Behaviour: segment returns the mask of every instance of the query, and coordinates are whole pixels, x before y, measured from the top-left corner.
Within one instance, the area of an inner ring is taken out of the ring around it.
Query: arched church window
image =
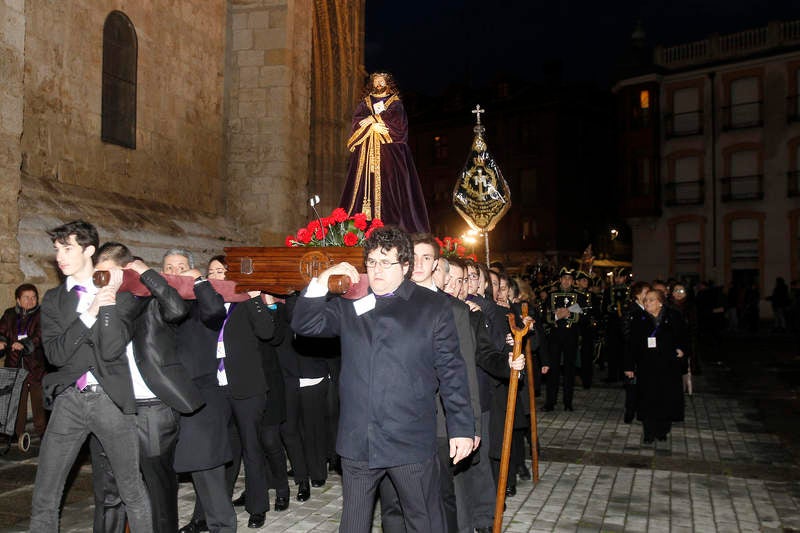
[[[135,29],[129,18],[121,11],[112,11],[105,20],[103,31],[103,51],[101,137],[102,141],[136,149],[136,96],[138,43]]]

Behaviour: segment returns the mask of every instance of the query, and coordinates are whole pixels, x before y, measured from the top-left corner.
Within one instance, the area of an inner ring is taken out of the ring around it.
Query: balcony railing
[[[787,100],[787,118],[789,122],[795,122],[800,121],[800,94],[796,94],[788,97]]]
[[[702,205],[704,202],[705,189],[703,180],[694,181],[670,182],[665,184],[665,192],[664,197],[665,205],[670,206],[693,205]]]
[[[763,125],[762,114],[763,101],[744,102],[722,107],[723,117],[723,128],[727,130],[746,128],[759,127]]]
[[[666,135],[669,138],[674,137],[689,136],[703,133],[703,112],[699,110],[676,113],[670,113],[665,115]]]
[[[791,197],[796,196],[800,196],[800,170],[796,170],[787,172],[787,194]]]
[[[722,201],[728,201],[760,200],[764,197],[763,180],[763,174],[758,175],[736,176],[725,177],[721,178],[722,190]]]
[[[800,39],[800,19],[786,22],[771,22],[768,26],[764,26],[726,35],[717,35],[702,40],[669,47],[657,47],[654,52],[655,64],[670,68],[721,60],[728,58],[745,56],[763,52],[767,50],[786,47],[796,44]]]

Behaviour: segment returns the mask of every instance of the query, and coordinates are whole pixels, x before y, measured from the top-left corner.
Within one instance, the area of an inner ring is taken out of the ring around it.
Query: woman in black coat
[[[628,355],[625,371],[626,377],[637,380],[639,391],[639,414],[644,426],[644,443],[651,443],[654,439],[665,440],[676,412],[682,408],[683,396],[681,379],[683,363],[689,340],[686,325],[678,312],[665,306],[665,295],[662,291],[654,290],[647,293],[644,302],[646,312],[638,317],[631,325]]]

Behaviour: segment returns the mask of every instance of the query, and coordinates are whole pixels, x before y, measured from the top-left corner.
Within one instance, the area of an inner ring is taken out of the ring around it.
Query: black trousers
[[[472,533],[475,529],[489,527],[493,525],[496,493],[496,486],[491,469],[491,461],[489,455],[489,444],[490,412],[486,411],[481,414],[481,443],[478,450],[467,460],[462,460],[457,466],[455,471],[454,482],[458,506],[457,510],[460,533]]]
[[[454,468],[450,465],[449,448],[449,440],[441,437],[437,439],[437,449],[442,498],[447,528],[447,533],[458,533],[456,497],[454,483]],[[406,528],[403,511],[398,494],[390,477],[386,475],[380,483],[379,489],[381,510],[382,528],[384,533],[405,533],[409,530]]]
[[[387,476],[391,479],[398,496],[403,513],[406,528],[409,533],[438,533],[447,531],[441,495],[440,471],[436,454],[426,461],[385,468],[369,468],[368,463],[342,458],[343,482],[343,508],[339,533],[370,533],[376,496],[380,482]]]
[[[289,493],[288,478],[286,468],[286,456],[280,436],[280,425],[276,424],[262,424],[261,439],[267,463],[271,472],[272,487],[276,489],[276,496],[280,497],[289,498]]]
[[[341,370],[341,356],[328,359],[329,373],[328,386],[326,394],[326,402],[327,408],[326,419],[328,435],[327,436],[327,443],[328,447],[327,456],[330,460],[337,456],[336,447],[340,407],[339,402],[339,378]]]
[[[552,407],[556,404],[562,371],[561,366],[563,361],[564,393],[563,403],[565,407],[572,407],[575,375],[575,362],[578,355],[578,330],[576,326],[569,327],[559,326],[552,329],[548,339],[550,352],[550,367],[547,376],[547,384],[546,405]]]
[[[625,394],[625,417],[634,417],[638,411],[639,397],[638,383],[631,383],[626,381],[624,386]]]
[[[285,379],[285,396],[286,420],[280,424],[280,435],[293,470],[295,483],[308,479],[309,476],[300,426],[301,421],[300,410],[300,390],[298,378]]]
[[[196,506],[195,511],[203,514],[193,516],[194,520],[206,520],[209,530],[214,533],[234,533],[237,529],[237,516],[231,501],[231,496],[228,492],[225,475],[225,465],[220,465],[211,469],[192,472],[192,479],[197,497],[197,501],[205,502],[205,504]]]
[[[229,499],[232,498],[233,489],[240,470],[242,461],[244,461],[246,475],[245,480],[246,501],[245,508],[250,514],[267,512],[269,508],[266,460],[261,440],[262,423],[266,406],[266,394],[240,399],[231,397],[229,387],[225,386],[222,390],[229,402],[233,416],[229,426],[229,434],[233,456],[233,461],[226,466],[225,474]],[[200,498],[197,498],[193,515],[197,519],[206,515]]]
[[[174,533],[178,527],[177,493],[178,489],[177,476],[173,468],[174,453],[178,435],[178,426],[179,414],[162,402],[156,400],[137,407],[136,423],[139,443],[140,467],[150,500],[153,520],[153,531],[157,533]],[[90,439],[90,449],[93,474],[93,486],[95,503],[94,532],[121,533],[125,531],[126,517],[125,506],[120,497],[118,487],[107,456],[99,440],[93,434]]]
[[[331,385],[327,377],[319,384],[300,388],[299,396],[300,402],[300,428],[306,464],[308,469],[308,474],[312,480],[323,481],[327,479],[327,469],[326,462],[329,457],[329,450],[334,446],[329,443],[330,435],[328,424],[328,402]]]
[[[512,436],[509,459],[509,464],[506,488],[516,487],[517,478],[517,474],[521,465],[524,465],[524,453],[525,449],[524,442],[526,432],[529,433],[529,429],[513,429]],[[490,458],[494,483],[496,488],[499,479],[501,459]]]

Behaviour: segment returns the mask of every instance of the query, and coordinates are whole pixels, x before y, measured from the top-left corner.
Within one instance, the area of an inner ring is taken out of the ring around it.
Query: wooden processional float
[[[363,248],[359,247],[228,247],[224,249],[228,266],[227,279],[237,283],[236,292],[257,290],[278,295],[286,295],[301,291],[312,279],[334,264],[346,261],[357,268],[359,272],[364,273]],[[349,290],[349,278],[345,276],[331,276],[329,291],[339,295]]]

